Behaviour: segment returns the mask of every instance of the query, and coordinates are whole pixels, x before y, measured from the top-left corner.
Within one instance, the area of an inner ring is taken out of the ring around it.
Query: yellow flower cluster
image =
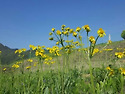
[[[121,73],[121,74],[125,75],[125,69],[123,68],[119,68],[119,69]]]
[[[26,60],[29,62],[33,62],[33,60],[31,59]]]
[[[52,64],[56,62],[54,61],[52,61],[52,57],[50,57],[48,56],[44,61],[44,63],[50,65],[48,64]]]
[[[51,48],[47,47],[46,49],[50,52],[49,53],[59,56],[61,56],[60,52],[60,48],[58,46],[54,46]]]
[[[19,49],[15,51],[15,55],[17,53],[19,53],[19,54],[26,51],[26,49],[24,48],[20,49]]]
[[[44,51],[44,46],[38,46],[35,53],[36,56],[39,56],[43,58],[46,58],[46,55],[44,54],[45,50]]]
[[[2,52],[3,51],[0,51],[0,55]]]
[[[105,69],[109,71],[109,76],[119,73],[117,72],[115,73],[114,69],[113,69],[108,66],[108,67]],[[120,67],[118,70],[120,73],[120,74],[125,75],[125,68]]]
[[[37,49],[37,46],[31,45],[29,45],[30,49],[35,50]]]
[[[17,64],[12,65],[13,68],[19,68],[19,65]]]
[[[115,52],[115,56],[118,58],[122,58],[124,55],[124,53],[122,52]]]
[[[123,50],[123,48],[117,48],[117,50]]]
[[[95,48],[92,54],[92,56],[100,51],[99,50],[98,48],[97,48]]]
[[[105,51],[112,51],[114,49],[102,49]]]
[[[16,62],[16,65],[18,65],[22,63],[23,62],[20,61]]]
[[[113,69],[112,70],[109,66],[105,69],[109,71],[109,76],[113,75],[114,74],[114,70]]]

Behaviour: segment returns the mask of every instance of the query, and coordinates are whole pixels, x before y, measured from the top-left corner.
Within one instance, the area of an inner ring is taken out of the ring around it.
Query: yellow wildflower
[[[50,38],[49,39],[49,40],[53,40],[53,37],[52,37]]]
[[[0,51],[0,55],[2,52],[3,51]]]
[[[49,35],[52,35],[54,33],[50,32]]]
[[[39,63],[37,62],[35,62],[34,65],[35,66]]]
[[[119,70],[121,71],[125,68],[120,67]]]
[[[6,71],[7,68],[2,69],[5,71]]]
[[[66,26],[64,25],[60,26],[63,28]]]
[[[94,54],[99,52],[99,49],[97,48],[95,48],[92,54],[93,56]]]
[[[32,66],[27,66],[26,69],[30,69],[31,67]]]
[[[26,60],[29,62],[33,62],[33,60],[31,59]]]
[[[59,45],[59,42],[56,42],[56,45]]]
[[[110,40],[108,40],[107,44],[111,44],[113,42]]]
[[[55,28],[52,28],[53,33],[55,30]]]
[[[20,49],[25,52],[27,50],[24,48]]]
[[[71,30],[70,29],[69,27],[64,29],[67,31]]]
[[[83,37],[79,35],[78,37],[81,41],[82,38]]]
[[[19,68],[19,65],[15,64],[11,66],[14,68]]]
[[[20,61],[15,63],[17,64],[16,65],[23,63]]]
[[[57,35],[61,35],[61,31],[59,30],[57,30],[56,33]]]
[[[118,58],[121,58],[125,55],[121,52],[115,52],[115,56]]]
[[[51,61],[51,64],[55,63],[55,61]]]
[[[98,28],[100,29],[97,31],[98,36],[100,37],[104,37],[104,35],[106,35],[104,30],[102,28]]]
[[[111,70],[111,68],[109,66],[105,69],[110,70]]]
[[[69,35],[68,32],[69,31],[66,31],[62,33],[65,35]]]
[[[90,32],[91,29],[90,29],[89,25],[85,25],[82,27],[85,31],[86,29],[86,32]]]
[[[72,33],[73,33],[73,29],[70,29],[69,32]]]
[[[77,27],[76,30],[78,32],[82,29],[79,27]]]
[[[73,36],[76,37],[77,37],[77,33],[75,32],[73,32]]]
[[[125,75],[125,69],[123,68],[119,68],[119,69],[121,72],[121,74]]]
[[[110,76],[114,74],[114,70],[111,69],[109,75]]]
[[[90,42],[94,44],[95,44],[95,38],[92,36],[90,36],[89,39]]]

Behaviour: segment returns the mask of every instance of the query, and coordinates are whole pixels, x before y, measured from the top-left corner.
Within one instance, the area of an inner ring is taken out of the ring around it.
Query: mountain
[[[3,44],[0,43],[0,51],[2,51],[1,56],[1,64],[9,64],[13,62],[14,62],[14,61],[19,59],[17,55],[13,52],[16,52],[14,51],[18,49],[12,49],[8,47],[3,45]]]

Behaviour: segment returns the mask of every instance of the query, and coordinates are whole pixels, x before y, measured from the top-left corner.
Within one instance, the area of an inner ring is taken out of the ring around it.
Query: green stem
[[[125,94],[123,92],[124,82],[123,75],[121,73],[121,94]]]
[[[92,67],[90,58],[89,53],[89,42],[88,31],[87,34],[87,39],[88,51],[88,55],[89,67],[90,72],[91,84],[92,90],[92,94],[95,94],[94,81],[93,80]]]
[[[90,60],[92,58],[93,50],[94,52],[95,45],[99,37],[98,35],[95,41],[95,43],[92,49],[92,52],[90,54]]]

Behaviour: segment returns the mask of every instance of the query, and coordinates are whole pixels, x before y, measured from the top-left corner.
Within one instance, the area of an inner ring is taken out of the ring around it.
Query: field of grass
[[[51,48],[50,48],[42,46],[38,46],[30,45],[29,58],[30,59],[24,59],[24,53],[27,49],[20,49],[15,51],[15,54],[19,55],[20,61],[16,61],[12,64],[6,66],[4,65],[0,65],[0,94],[124,94],[125,92],[125,45],[125,41],[111,42],[111,40],[110,40],[106,43],[104,43],[96,45],[97,40],[105,35],[105,32],[101,29],[98,30],[98,34],[97,38],[92,37],[88,37],[90,30],[89,26],[85,25],[83,28],[87,33],[87,39],[88,47],[84,48],[82,41],[81,32],[82,34],[82,28],[77,27],[75,32],[71,29],[67,28],[65,28],[64,24],[62,27],[62,31],[57,31],[53,28],[49,35],[53,37],[48,38],[51,40],[56,40],[56,45],[58,45]],[[73,36],[73,40],[68,39],[70,34],[74,35]],[[32,53],[33,55],[35,50],[35,56],[37,57],[32,57]],[[46,53],[45,49],[48,50],[49,53]],[[57,46],[60,44],[62,46]],[[0,52],[1,56],[2,52]],[[53,38],[56,37],[56,39]]]

